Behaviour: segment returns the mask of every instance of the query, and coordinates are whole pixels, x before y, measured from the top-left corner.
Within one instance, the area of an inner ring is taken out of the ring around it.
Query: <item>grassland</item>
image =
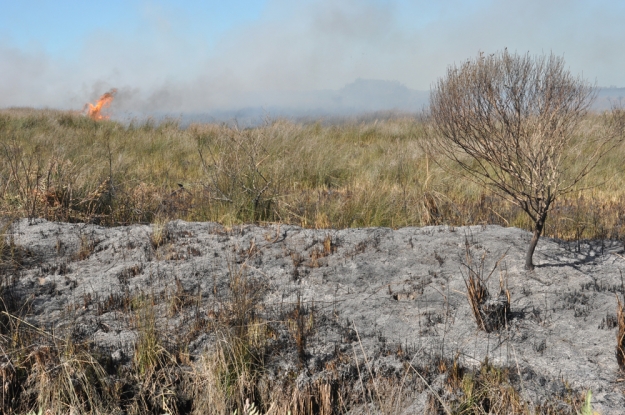
[[[92,222],[108,225],[155,222],[178,218],[191,221],[214,221],[224,224],[281,222],[316,228],[425,226],[435,224],[463,225],[488,223],[529,228],[530,223],[521,210],[461,176],[451,165],[444,169],[423,153],[422,144],[429,134],[427,122],[417,116],[330,125],[319,123],[300,124],[281,120],[267,122],[258,128],[242,129],[224,125],[204,124],[181,128],[176,121],[131,123],[127,125],[112,121],[94,121],[80,114],[49,110],[9,109],[0,111],[0,214],[12,217],[42,217],[50,220]],[[622,168],[625,146],[621,146],[604,158],[579,189],[560,199],[550,214],[544,234],[565,239],[594,238],[620,238],[624,237],[625,189]],[[582,140],[600,129],[601,117],[593,114],[586,121],[578,139]]]
[[[441,167],[443,160],[430,160],[421,149],[429,134],[427,121],[414,116],[328,125],[321,122],[304,124],[278,120],[250,130],[215,124],[193,125],[183,129],[176,121],[129,123],[92,120],[80,114],[50,110],[12,109],[0,110],[0,218],[26,217],[71,222],[90,222],[107,226],[153,222],[155,231],[169,220],[214,221],[227,226],[242,223],[287,223],[313,228],[342,228],[351,227],[497,224],[529,229],[531,224],[523,211],[461,176],[454,166]],[[230,414],[234,409],[243,410],[244,398],[254,395],[252,383],[255,367],[249,365],[250,334],[257,323],[226,316],[220,329],[231,336],[219,352],[192,373],[181,372],[186,355],[162,347],[151,323],[153,310],[144,305],[134,307],[142,335],[129,373],[119,373],[120,383],[109,384],[104,378],[107,361],[86,345],[77,345],[25,324],[26,311],[10,301],[11,280],[19,278],[22,251],[2,236],[0,243],[0,332],[4,356],[0,376],[4,380],[3,410],[14,413],[33,408],[56,408],[49,413],[63,413],[69,407],[89,408],[84,413],[107,413],[107,402],[125,402],[127,413],[190,413],[182,407],[168,405],[183,396],[194,396],[201,405],[192,412]],[[609,238],[625,240],[625,191],[622,162],[625,156],[625,144],[611,152],[575,191],[557,201],[546,224],[545,235],[564,239]],[[458,413],[480,413],[489,397],[506,389],[509,405],[495,413],[529,413],[509,386],[508,374],[485,363],[479,371],[460,374],[453,362],[440,362],[439,371],[448,373],[453,390],[464,389],[465,400],[455,404]],[[221,396],[220,376],[229,375],[237,392],[236,403]],[[600,129],[601,116],[591,115],[577,139],[582,140]],[[432,399],[432,413],[441,413],[446,405]],[[233,288],[231,310],[242,310]],[[151,244],[157,248],[162,238],[156,231]],[[145,388],[129,391],[121,387],[132,384]],[[308,398],[323,400],[323,390]],[[573,396],[576,408],[581,406],[580,396]],[[10,400],[16,396],[28,396],[21,402]],[[292,413],[322,413],[304,409]],[[212,389],[211,395],[193,387]],[[188,378],[174,382],[182,373]],[[540,413],[558,413],[547,408]]]

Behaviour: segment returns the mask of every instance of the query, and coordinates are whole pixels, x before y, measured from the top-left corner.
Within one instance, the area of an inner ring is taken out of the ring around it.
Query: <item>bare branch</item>
[[[507,50],[487,56],[481,55],[458,66],[449,66],[446,76],[437,81],[431,91],[430,110],[434,133],[425,148],[432,156],[441,155],[456,162],[470,178],[483,185],[490,187],[494,192],[522,208],[535,224],[534,235],[526,266],[533,269],[531,258],[535,244],[542,232],[549,208],[558,196],[573,189],[597,164],[599,159],[622,141],[625,124],[623,110],[615,109],[603,115],[602,131],[594,131],[593,137],[580,137],[578,133],[596,95],[596,89],[581,78],[574,77],[565,68],[563,59],[552,54],[537,56],[511,54]]]

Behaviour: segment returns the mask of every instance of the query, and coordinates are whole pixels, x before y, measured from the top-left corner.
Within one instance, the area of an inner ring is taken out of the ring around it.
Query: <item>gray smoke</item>
[[[439,76],[444,75],[447,66],[475,56],[480,51],[490,53],[507,47],[511,51],[563,55],[571,71],[601,85],[625,86],[625,54],[619,53],[625,34],[625,3],[602,0],[590,3],[582,0],[469,2],[457,0],[431,1],[329,0],[312,1],[271,0],[259,20],[235,27],[217,39],[200,39],[185,33],[182,24],[165,10],[153,9],[146,13],[143,29],[131,37],[100,29],[81,41],[81,50],[76,56],[63,58],[38,50],[18,48],[0,37],[0,107],[15,106],[52,107],[78,110],[114,86],[120,90],[110,110],[123,114],[173,113],[235,111],[244,108],[262,108],[278,111],[289,109],[302,112],[324,109],[331,111],[397,109],[412,110],[423,105],[423,94]],[[362,80],[381,80],[387,83],[377,84]]]

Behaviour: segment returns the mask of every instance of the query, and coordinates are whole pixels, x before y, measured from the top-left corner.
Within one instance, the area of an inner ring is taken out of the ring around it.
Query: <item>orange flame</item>
[[[109,107],[115,96],[117,89],[112,89],[108,92],[107,92],[100,97],[96,105],[90,104],[92,103],[87,103],[84,108],[87,112],[87,115],[91,118],[95,120],[99,120],[108,119],[110,116],[105,116],[100,113],[105,108]]]

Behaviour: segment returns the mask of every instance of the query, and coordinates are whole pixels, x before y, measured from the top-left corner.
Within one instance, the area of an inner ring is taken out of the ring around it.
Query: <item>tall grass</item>
[[[454,168],[444,170],[422,152],[422,141],[429,139],[426,122],[416,116],[329,125],[318,123],[301,124],[278,120],[256,128],[246,129],[214,124],[200,124],[181,129],[176,121],[132,123],[125,125],[111,121],[94,121],[79,114],[51,110],[9,109],[0,111],[0,214],[65,221],[87,221],[107,225],[156,222],[176,218],[201,221],[216,221],[227,225],[245,222],[281,222],[316,228],[424,226],[434,224],[462,225],[487,223],[530,228],[530,223],[522,211],[455,173]],[[625,147],[621,146],[604,158],[579,189],[556,202],[545,230],[546,235],[567,239],[608,237],[621,239],[625,234],[625,190],[622,163]],[[594,115],[588,118],[579,139],[595,134],[601,127],[601,117]]]

